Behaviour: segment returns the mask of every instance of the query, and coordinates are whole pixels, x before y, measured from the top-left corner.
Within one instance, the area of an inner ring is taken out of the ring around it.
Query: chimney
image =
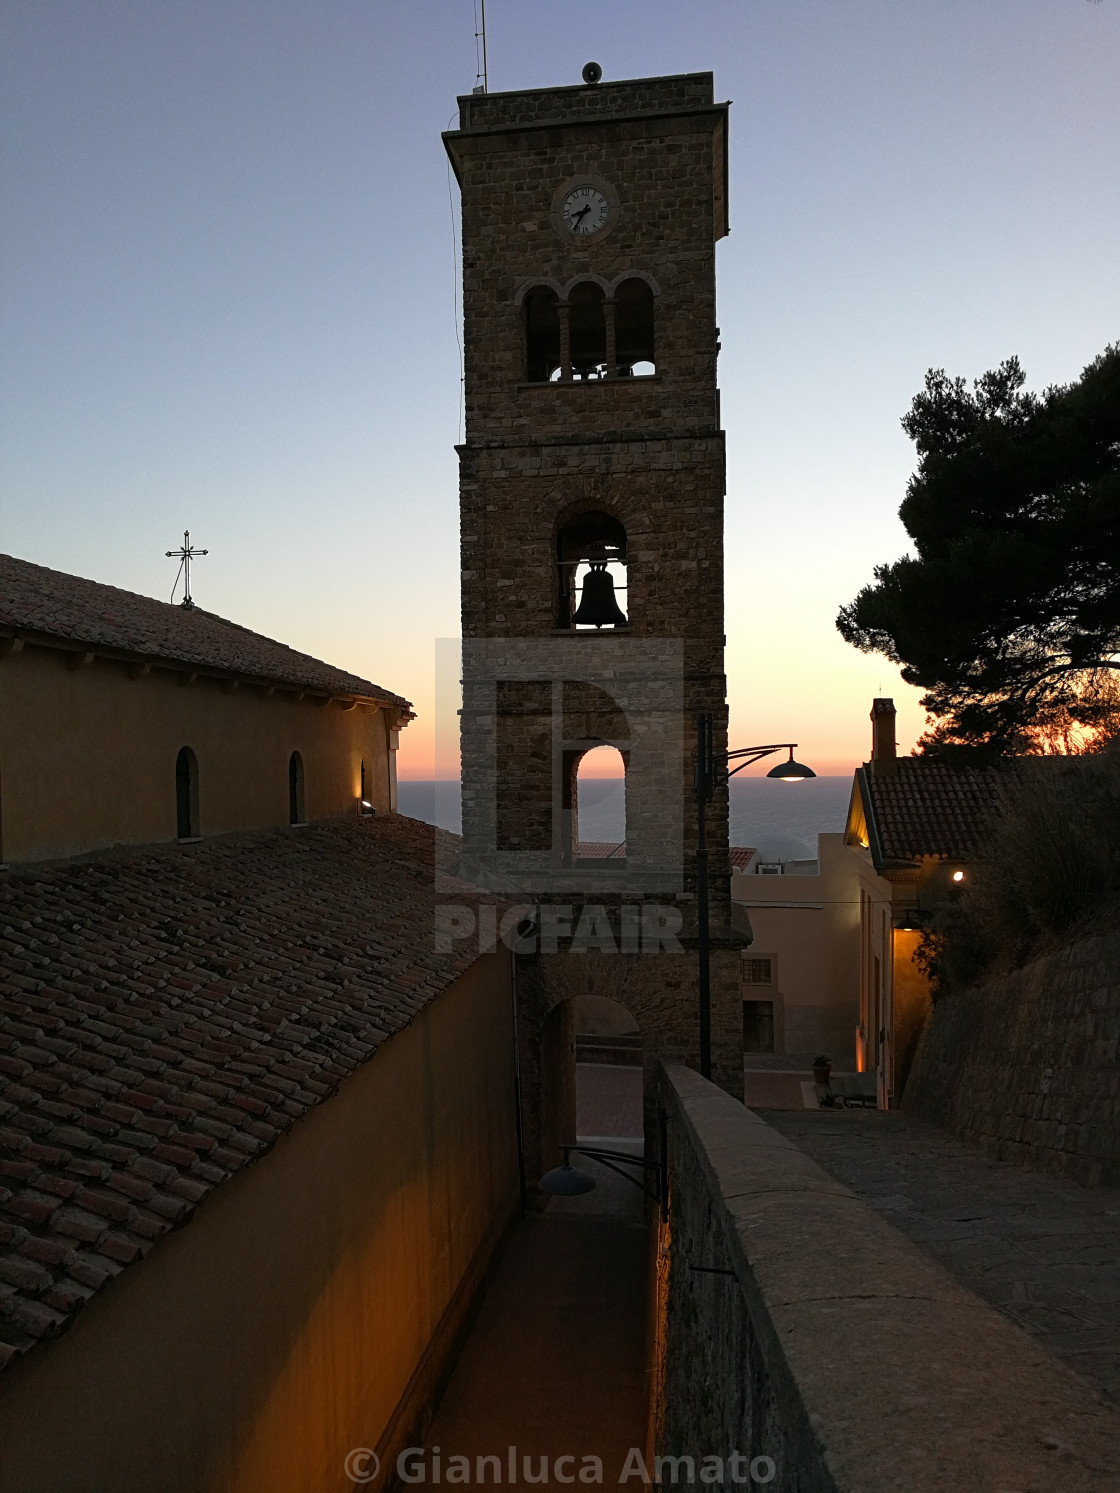
[[[893,698],[875,698],[872,703],[871,718],[873,731],[871,764],[874,775],[884,777],[892,775],[896,772],[897,760],[896,737],[896,714]]]

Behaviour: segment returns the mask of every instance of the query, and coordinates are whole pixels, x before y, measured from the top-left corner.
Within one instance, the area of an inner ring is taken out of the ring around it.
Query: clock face
[[[606,228],[610,218],[610,206],[607,196],[599,188],[589,185],[580,185],[568,192],[561,205],[560,216],[564,226],[571,234],[579,236],[590,236]]]

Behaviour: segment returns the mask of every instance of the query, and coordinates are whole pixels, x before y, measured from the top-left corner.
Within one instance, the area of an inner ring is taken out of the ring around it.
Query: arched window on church
[[[654,297],[651,287],[642,279],[635,277],[623,281],[615,290],[615,333],[617,373],[622,376],[648,376],[656,371],[654,347]]]
[[[526,356],[526,380],[531,381],[548,381],[559,376],[561,365],[561,337],[557,293],[549,287],[539,286],[527,292],[523,301]]]
[[[600,379],[606,376],[607,343],[606,338],[605,297],[602,289],[596,282],[580,282],[573,287],[568,297],[570,324],[570,356],[573,379]]]
[[[628,589],[626,531],[618,519],[603,511],[587,511],[570,518],[558,529],[556,547],[558,589],[557,626],[563,629],[611,629],[627,626]]]
[[[626,862],[626,759],[614,745],[603,744],[584,751],[575,764],[574,779],[571,788],[571,841],[573,858],[583,860]]]
[[[358,812],[362,817],[373,817],[376,811],[372,799],[372,789],[373,781],[371,764],[367,757],[362,757],[360,771],[360,785],[358,805]]]
[[[179,751],[176,762],[175,775],[177,839],[185,840],[198,838],[200,833],[198,767],[196,756],[188,746]]]
[[[304,778],[304,769],[301,755],[297,750],[290,755],[288,776],[289,796],[289,822],[294,825],[305,823]]]

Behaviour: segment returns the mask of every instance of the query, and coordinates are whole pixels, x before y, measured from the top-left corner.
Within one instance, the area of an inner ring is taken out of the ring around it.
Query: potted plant
[[[831,1060],[829,1056],[824,1054],[819,1054],[813,1058],[812,1064],[814,1081],[820,1085],[828,1085],[831,1073]]]

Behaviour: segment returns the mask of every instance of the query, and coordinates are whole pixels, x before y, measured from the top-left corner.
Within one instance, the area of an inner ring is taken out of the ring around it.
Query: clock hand
[[[591,205],[587,203],[579,212],[574,215],[572,220],[573,226],[577,225],[580,221],[591,209]]]

